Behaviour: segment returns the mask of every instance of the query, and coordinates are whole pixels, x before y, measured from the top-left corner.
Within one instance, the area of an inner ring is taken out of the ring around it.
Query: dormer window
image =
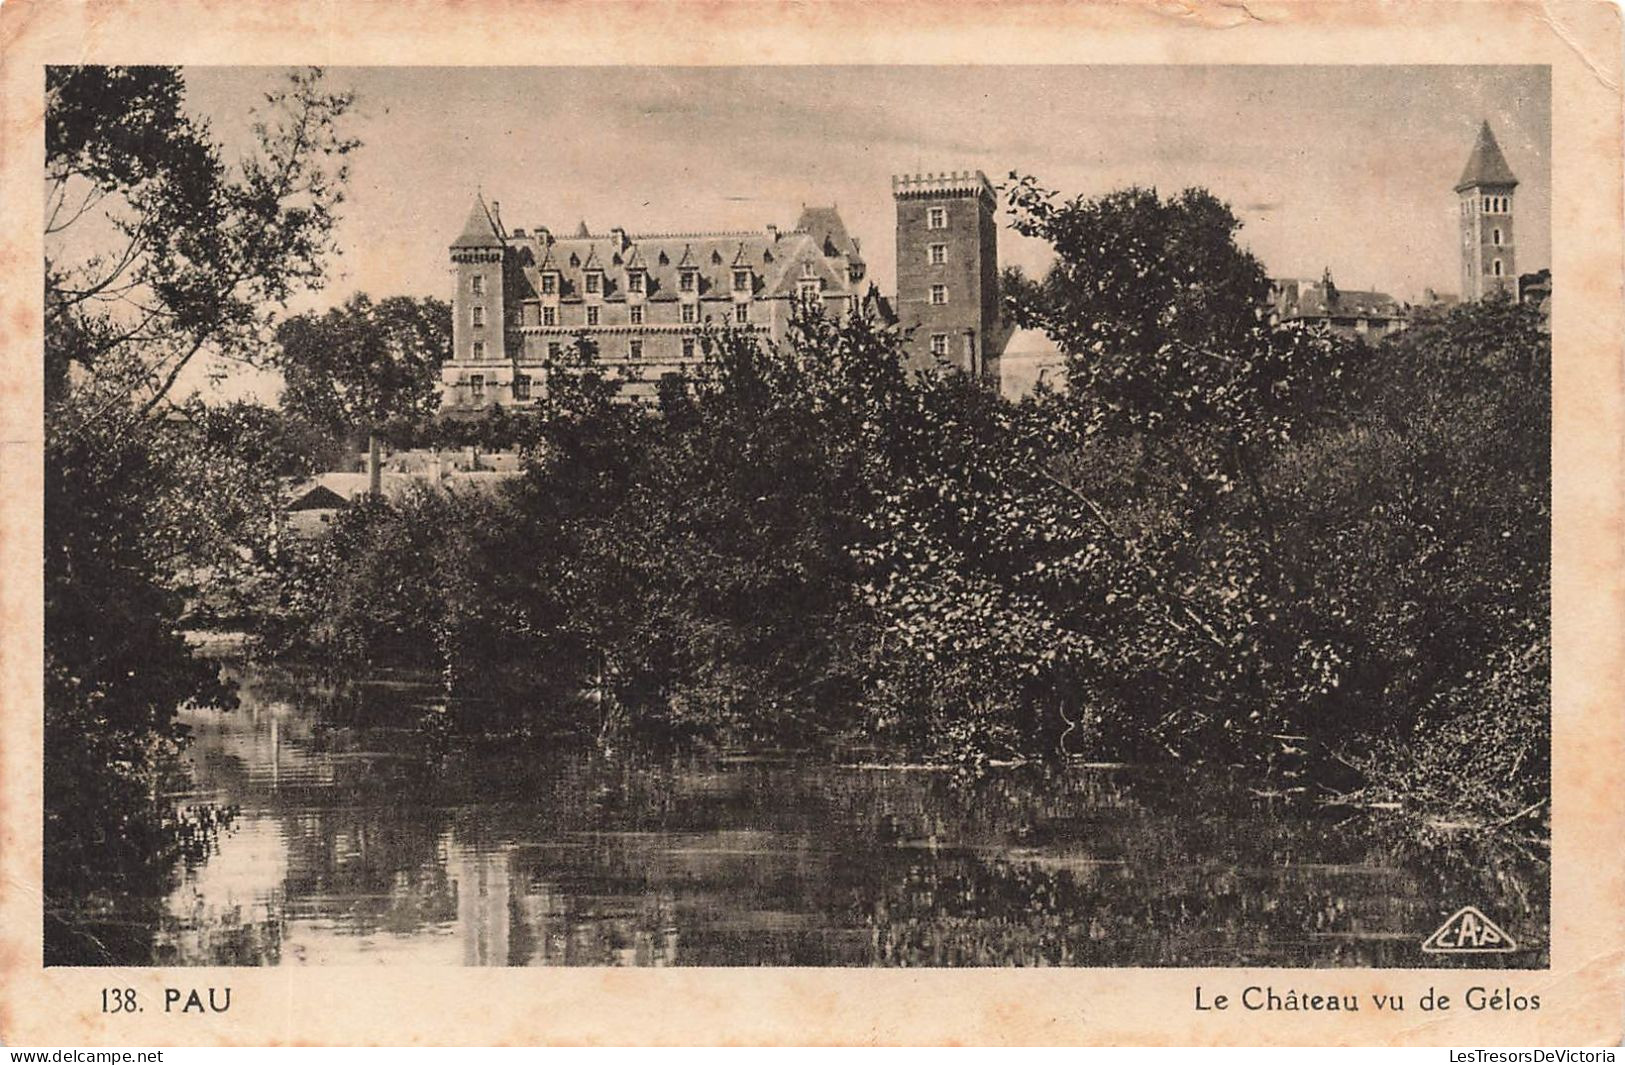
[[[748,292],[751,287],[751,272],[747,269],[737,269],[733,271],[733,288],[735,292]]]
[[[798,281],[798,294],[803,301],[810,303],[816,301],[820,295],[820,282],[815,278]]]
[[[592,271],[585,274],[585,290],[587,294],[597,294],[601,292],[601,284],[602,278],[600,273],[596,271]]]
[[[685,269],[680,272],[679,287],[681,292],[694,292],[697,286],[697,271],[690,269]]]
[[[553,272],[546,272],[541,275],[541,293],[544,295],[555,295],[558,290],[558,275]]]
[[[629,293],[641,295],[645,292],[645,276],[642,270],[635,270],[628,273],[627,278],[627,285]]]

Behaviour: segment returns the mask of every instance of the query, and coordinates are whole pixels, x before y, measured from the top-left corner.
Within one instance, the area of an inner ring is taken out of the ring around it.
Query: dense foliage
[[[1549,344],[1536,312],[1501,301],[1469,306],[1374,349],[1312,330],[1270,327],[1257,312],[1265,281],[1226,207],[1199,190],[1166,200],[1145,189],[1064,203],[1025,180],[1009,189],[1016,227],[1055,246],[1057,265],[1041,280],[1010,279],[1010,317],[1054,336],[1067,359],[1067,388],[1011,404],[962,377],[905,373],[898,332],[875,321],[802,314],[779,346],[725,331],[706,337],[704,366],[663,386],[657,410],[625,404],[585,338],[549,372],[541,410],[510,425],[532,459],[524,476],[498,492],[428,492],[357,509],[290,562],[284,630],[347,662],[409,661],[442,669],[465,725],[669,740],[879,746],[896,755],[977,762],[1062,756],[1160,758],[1243,767],[1263,789],[1392,801],[1489,820],[1527,814],[1546,790]]]
[[[181,631],[200,606],[199,593],[245,562],[265,533],[280,475],[300,470],[299,430],[272,412],[240,404],[217,408],[175,399],[178,381],[199,356],[255,363],[275,309],[296,289],[319,284],[352,143],[336,130],[350,98],[324,90],[319,72],[300,73],[267,98],[255,130],[259,148],[228,166],[207,127],[186,114],[182,76],[173,68],[49,67],[45,130],[45,812],[46,957],[51,961],[104,962],[141,956],[126,940],[135,923],[114,919],[114,899],[156,895],[155,886],[203,829],[177,818],[164,792],[184,733],[175,716],[186,702],[230,703],[214,666],[195,658]]]

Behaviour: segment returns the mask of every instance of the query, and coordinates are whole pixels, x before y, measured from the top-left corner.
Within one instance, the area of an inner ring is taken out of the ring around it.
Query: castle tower
[[[452,362],[502,362],[505,358],[505,270],[506,244],[490,211],[478,195],[462,232],[449,248],[456,273],[456,288],[453,300],[453,339]]]
[[[1517,276],[1513,220],[1514,190],[1518,183],[1498,145],[1487,121],[1482,124],[1472,152],[1455,190],[1460,200],[1461,265],[1461,290],[1463,300],[1479,300],[1497,292],[1515,294]]]
[[[982,171],[962,171],[953,173],[893,176],[892,187],[896,208],[897,310],[902,326],[913,329],[909,347],[910,362],[916,366],[949,366],[998,384],[1000,344],[997,242],[994,190]]]

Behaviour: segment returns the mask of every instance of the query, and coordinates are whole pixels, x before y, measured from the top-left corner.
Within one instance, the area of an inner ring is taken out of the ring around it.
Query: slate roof
[[[844,255],[856,262],[862,262],[858,242],[850,236],[836,208],[832,206],[827,208],[819,207],[804,207],[795,229],[810,234],[826,255]]]
[[[450,248],[501,248],[503,243],[482,196],[477,195],[461,233]]]
[[[1404,306],[1390,294],[1374,291],[1329,288],[1322,282],[1305,283],[1287,281],[1277,283],[1279,294],[1276,299],[1276,310],[1282,319],[1305,318],[1398,318],[1404,315]]]
[[[286,510],[290,512],[318,509],[343,509],[350,505],[348,500],[324,484],[317,483],[300,493],[287,505]]]
[[[1516,186],[1518,182],[1500,149],[1488,122],[1484,121],[1481,127],[1474,147],[1455,189],[1458,193],[1470,188],[1481,186]]]
[[[700,297],[725,298],[733,294],[732,273],[738,267],[752,271],[752,295],[758,299],[794,295],[804,277],[818,279],[823,296],[849,295],[858,291],[849,274],[850,268],[861,265],[858,249],[833,208],[813,208],[803,212],[803,220],[813,224],[813,229],[742,231],[683,234],[591,234],[562,237],[541,231],[508,237],[509,246],[518,249],[519,260],[533,297],[540,291],[539,274],[545,268],[559,273],[559,296],[565,303],[582,298],[582,273],[591,267],[604,270],[602,298],[612,302],[626,299],[626,271],[640,268],[646,273],[645,298],[656,302],[678,299],[680,268],[694,268]]]

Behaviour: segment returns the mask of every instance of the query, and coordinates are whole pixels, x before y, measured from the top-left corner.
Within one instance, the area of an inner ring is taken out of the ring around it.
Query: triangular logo
[[[1468,905],[1458,910],[1435,931],[1423,944],[1421,949],[1428,953],[1507,953],[1516,951],[1517,945],[1510,936],[1475,907]]]

